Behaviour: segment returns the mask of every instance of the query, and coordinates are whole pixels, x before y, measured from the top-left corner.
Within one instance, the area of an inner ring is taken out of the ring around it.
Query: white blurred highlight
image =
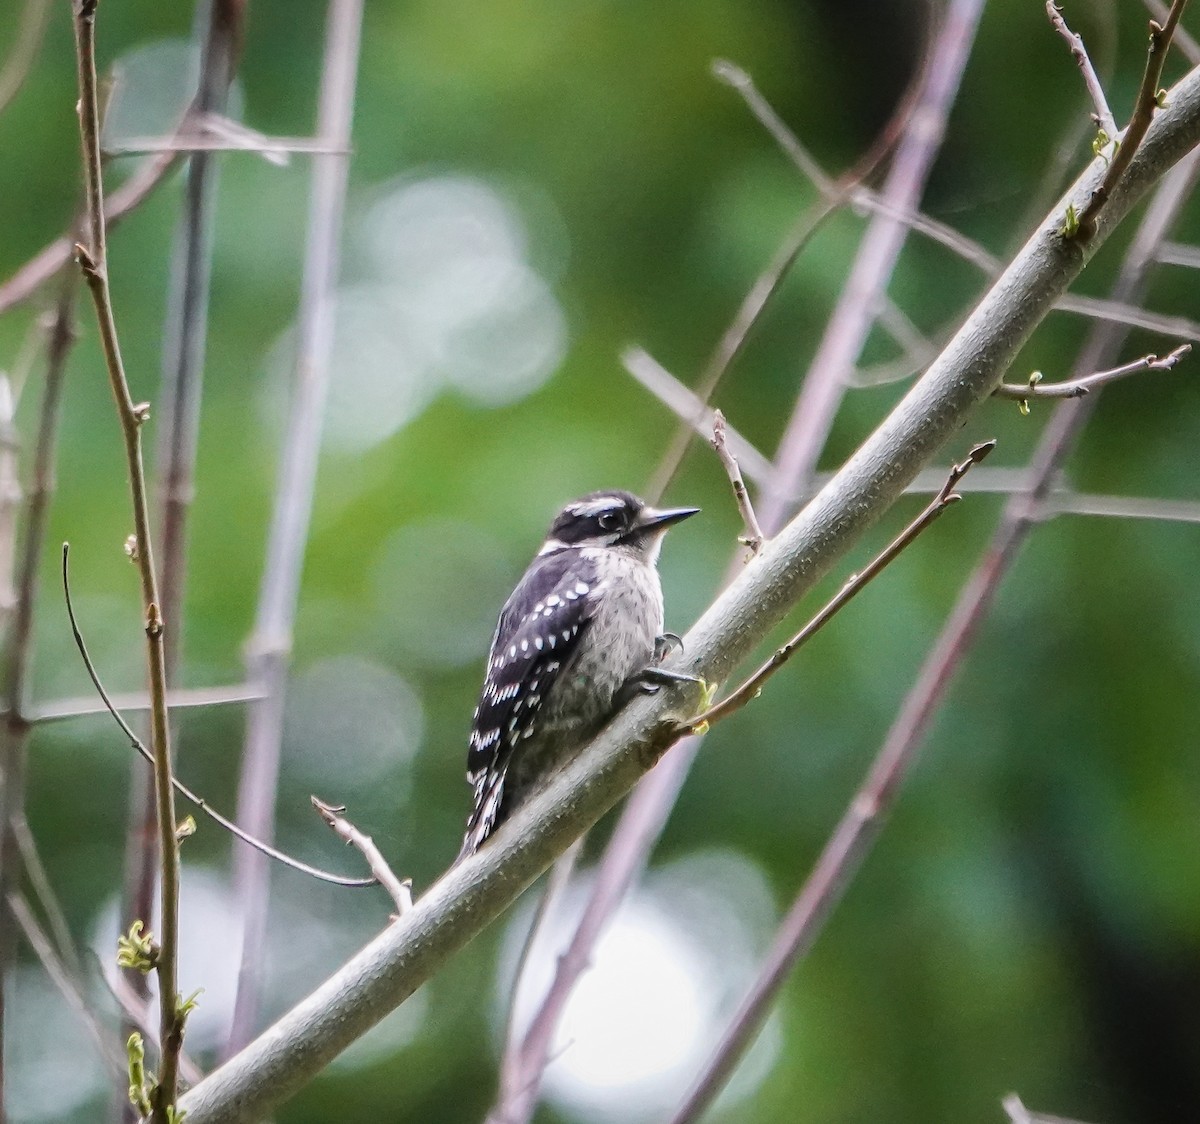
[[[360,218],[348,255],[347,271],[358,279],[338,290],[331,382],[323,437],[330,448],[356,455],[388,438],[415,417],[439,392],[452,389],[487,407],[510,403],[538,389],[561,363],[567,348],[566,319],[549,285],[527,259],[528,238],[516,209],[501,193],[483,181],[464,176],[448,175],[397,181],[379,192]],[[290,328],[269,358],[275,390],[263,396],[268,419],[283,417],[278,389],[288,383],[295,349]]]
[[[545,1079],[545,1097],[564,1113],[591,1124],[658,1119],[679,1101],[708,1055],[752,975],[759,950],[772,925],[774,911],[762,871],[747,859],[726,850],[696,854],[654,871],[621,908],[598,943],[589,968],[571,995],[554,1041]],[[549,925],[517,1000],[517,1026],[525,1028],[552,977],[558,956],[568,943],[590,886],[585,878]],[[779,1027],[772,1022],[726,1091],[723,1102],[734,1103],[752,1093],[766,1076],[779,1050]],[[506,935],[497,1004],[498,1021],[506,1014],[513,969],[530,920],[531,906],[513,921]]]

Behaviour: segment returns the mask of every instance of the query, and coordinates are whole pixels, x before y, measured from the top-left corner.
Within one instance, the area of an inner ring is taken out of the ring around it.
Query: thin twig
[[[1002,1107],[1008,1116],[1011,1124],[1034,1124],[1031,1115],[1016,1094],[1008,1094],[1002,1101]]]
[[[689,446],[692,432],[709,433],[707,406],[745,346],[757,324],[805,248],[829,219],[858,195],[864,181],[884,159],[907,126],[915,109],[932,54],[929,50],[885,126],[862,157],[837,179],[828,176],[795,136],[777,119],[781,144],[791,142],[792,155],[817,188],[821,199],[804,212],[745,296],[710,357],[695,393],[698,403],[690,417],[681,416],[681,423],[654,473],[646,492],[655,502],[666,492]],[[714,76],[749,98],[766,104],[747,73],[726,60],[718,60],[712,67]]]
[[[339,271],[339,243],[350,160],[345,155],[313,156],[311,196],[297,326],[297,348],[291,408],[280,459],[278,481],[253,632],[246,645],[247,680],[263,685],[266,697],[249,708],[238,791],[238,819],[266,839],[273,833],[286,682],[291,652],[291,638],[311,514],[333,340],[334,293]],[[329,0],[315,134],[332,148],[349,151],[364,0]],[[267,866],[256,856],[243,852],[234,858],[233,886],[244,927],[238,986],[227,1051],[233,1053],[248,1041],[255,1030],[269,893]]]
[[[228,135],[205,135],[158,137],[133,137],[117,143],[109,143],[105,148],[105,156],[143,155],[169,152],[187,156],[203,152],[221,153],[226,152],[252,154],[279,168],[290,165],[290,155],[332,154],[347,156],[350,152],[306,137],[272,136],[246,129],[244,133],[232,132]]]
[[[710,358],[696,391],[679,383],[682,393],[668,402],[679,418],[679,424],[648,484],[645,494],[655,503],[665,493],[683,461],[694,434],[709,435],[712,427],[712,409],[708,404],[748,340],[753,330],[800,255],[825,222],[837,212],[839,202],[823,198],[805,213],[781,245],[766,268],[749,289]],[[653,381],[655,363],[641,349],[629,348],[622,357],[627,370],[656,394],[664,387],[660,381],[657,388],[642,377],[646,372]],[[644,356],[649,366],[636,361]],[[686,411],[678,407],[687,402]]]
[[[28,78],[44,39],[50,8],[50,0],[26,0],[15,42],[0,74],[0,113],[7,109]]]
[[[852,575],[830,601],[733,692],[688,723],[683,731],[687,734],[702,733],[712,724],[728,717],[759,695],[765,682],[892,562],[950,506],[963,498],[955,489],[966,474],[994,450],[996,442],[992,440],[974,446],[963,461],[953,465],[940,491],[917,517],[862,570]]]
[[[772,482],[760,502],[760,518],[769,534],[782,523],[790,507],[790,496],[806,490],[847,386],[846,379],[855,367],[872,327],[879,296],[886,291],[909,229],[902,220],[876,214],[866,229],[852,266],[810,365],[779,446]],[[908,130],[897,145],[896,154],[880,194],[893,206],[905,211],[916,210],[944,133],[945,126],[974,38],[983,6],[982,0],[954,0],[948,5],[934,45],[914,118],[921,124]]]
[[[108,1028],[102,1025],[90,1006],[77,977],[62,960],[53,942],[41,927],[28,901],[23,895],[10,891],[4,896],[7,910],[21,931],[26,941],[50,979],[88,1032],[102,1061],[112,1077],[128,1079],[128,1068],[122,1053],[114,1048]]]
[[[1188,0],[1174,0],[1163,25],[1151,20],[1149,24],[1149,43],[1144,73],[1130,120],[1110,158],[1104,180],[1092,193],[1072,229],[1065,230],[1065,235],[1086,242],[1094,236],[1098,217],[1115,187],[1127,170],[1144,138],[1159,104],[1162,69],[1177,25]]]
[[[856,210],[895,220],[948,249],[957,256],[976,265],[986,273],[995,273],[1003,263],[979,243],[946,224],[908,206],[899,205],[884,194],[862,183],[856,183],[850,189],[847,202]],[[749,74],[730,63],[724,63],[719,75],[740,95],[756,118],[768,131],[784,153],[826,200],[839,193],[838,183],[823,170],[754,84]]]
[[[1082,74],[1087,91],[1092,101],[1096,123],[1110,141],[1117,136],[1117,125],[1107,102],[1103,87],[1084,46],[1082,36],[1071,31],[1061,13],[1060,7],[1052,0],[1046,0],[1046,12],[1054,29],[1066,42]]]
[[[1177,26],[1175,30],[1174,39],[1175,44],[1192,66],[1200,65],[1200,43],[1182,26]],[[1162,0],[1143,0],[1144,5],[1159,23],[1165,22],[1169,15],[1169,6]]]
[[[263,697],[261,689],[251,684],[236,684],[224,686],[185,688],[177,688],[168,692],[167,703],[170,710],[250,703]],[[39,725],[82,718],[106,712],[108,708],[102,703],[90,696],[65,698],[32,705],[26,710],[26,721],[31,725]],[[150,695],[143,691],[111,694],[111,701],[116,708],[125,713],[149,710]]]
[[[253,849],[293,869],[334,885],[353,887],[363,887],[376,884],[375,878],[349,878],[321,870],[285,854],[268,844],[256,838],[212,808],[207,802],[172,775],[171,782],[176,791],[206,815]],[[69,544],[64,542],[62,556],[62,573],[64,597],[73,639],[87,673],[103,705],[129,740],[132,748],[150,764],[154,764],[153,756],[125,719],[104,686],[93,662],[75,614],[69,579]]]
[[[523,1029],[518,1022],[518,1006],[520,988],[539,948],[539,939],[548,929],[566,895],[584,843],[584,837],[579,837],[551,867],[544,891],[539,898],[530,921],[511,979],[503,1040],[504,1046],[500,1066],[500,1080],[497,1101],[503,1106],[509,1099],[509,1091],[521,1088]]]
[[[4,626],[17,601],[14,579],[18,516],[23,496],[20,482],[19,459],[19,440],[15,423],[18,391],[7,373],[0,371],[0,627]]]
[[[145,999],[139,996],[122,973],[109,972],[94,950],[88,950],[95,977],[104,987],[128,1023],[135,1028],[146,1038],[152,1039],[156,1033]],[[204,1077],[204,1072],[184,1049],[180,1055],[180,1075],[182,1080],[189,1085],[195,1084]]]
[[[691,428],[693,432],[706,438],[711,434],[716,412],[699,396],[643,349],[631,346],[621,354],[622,365],[629,374]],[[735,429],[726,425],[726,438],[729,448],[752,480],[759,483],[765,481],[771,469],[770,461],[749,441]],[[653,483],[647,490],[648,495],[654,496],[658,485]]]
[[[2,768],[4,783],[0,798],[0,898],[16,891],[22,847],[17,825],[24,823],[25,779],[30,727],[25,715],[32,657],[34,614],[37,598],[38,573],[52,489],[55,451],[68,352],[75,337],[72,322],[77,279],[72,275],[64,278],[57,303],[46,333],[46,370],[35,443],[32,479],[25,512],[24,531],[15,572],[13,610],[3,648],[2,701],[4,710]],[[4,978],[15,948],[9,912],[0,909],[0,1023],[4,1006]],[[48,902],[49,916],[58,908],[48,884],[39,884],[40,893]],[[4,1048],[4,1031],[0,1026],[0,1055]]]
[[[82,971],[78,953],[71,935],[65,912],[51,885],[48,873],[25,815],[21,813],[10,826],[21,858],[25,877],[48,924],[59,956],[70,969],[78,974]]]
[[[1076,294],[1066,294],[1056,304],[1056,310],[1082,315],[1092,319],[1135,327],[1181,340],[1200,341],[1200,322],[1186,317],[1174,316],[1151,312],[1124,301],[1092,297]]]
[[[1008,1116],[1011,1124],[1085,1124],[1085,1122],[1076,1119],[1031,1112],[1026,1108],[1018,1095],[1014,1093],[1003,1098],[1002,1107]]]
[[[1035,372],[1025,385],[1001,383],[993,393],[998,397],[1016,400],[1027,407],[1028,400],[1041,398],[1048,399],[1069,399],[1082,397],[1102,386],[1134,374],[1151,371],[1171,371],[1191,349],[1191,344],[1184,344],[1162,357],[1152,354],[1148,354],[1138,359],[1111,369],[1056,383],[1045,383],[1040,380],[1040,372]]]
[[[1200,269],[1200,247],[1191,244],[1174,242],[1169,242],[1164,244],[1159,253],[1158,260],[1163,264],[1173,265],[1193,269]]]
[[[1200,524],[1200,501],[1163,499],[1159,497],[1131,496],[1077,492],[1064,486],[1055,486],[1047,494],[1041,507],[1040,518],[1045,521],[1060,515],[1071,515]],[[1010,468],[979,468],[961,483],[959,490],[966,494],[985,494],[1009,496],[1030,491],[1032,475],[1028,467]],[[933,468],[922,470],[905,490],[906,494],[929,495],[939,491],[945,479],[945,470]],[[821,485],[828,481],[829,476],[818,476],[817,483]]]
[[[713,422],[711,444],[728,476],[734,493],[735,500],[744,523],[745,535],[740,541],[749,548],[751,558],[759,553],[764,543],[764,536],[759,524],[737,460],[728,447],[725,418],[721,410],[715,410]]]
[[[178,953],[179,856],[171,771],[170,723],[166,706],[165,629],[150,531],[149,505],[141,449],[141,429],[148,416],[148,406],[135,404],[131,396],[119,346],[109,285],[99,134],[98,90],[95,61],[95,17],[97,0],[74,0],[74,20],[80,96],[79,110],[87,210],[88,245],[78,244],[76,254],[95,306],[106,367],[124,441],[134,519],[136,560],[141,585],[149,687],[151,695],[151,749],[153,753],[161,869],[160,898],[160,950],[155,967],[159,982],[160,1028],[158,1081],[151,1095],[151,1124],[166,1124],[177,1095],[179,1058],[185,1015],[181,1008],[177,977]]]
[[[520,1039],[519,1048],[507,1050],[501,1066],[501,1088],[484,1124],[512,1124],[529,1119],[536,1108],[542,1075],[550,1059],[550,1046],[563,1011],[577,981],[590,962],[593,949],[622,900],[641,873],[650,850],[662,827],[653,814],[672,805],[678,789],[666,790],[675,780],[674,774],[655,769],[637,786],[616,826],[604,859],[595,871],[589,896],[565,950],[557,957],[553,979]],[[521,981],[518,975],[513,981],[514,1001]],[[610,855],[618,855],[631,861],[611,862]]]
[[[850,196],[851,205],[875,216],[897,220],[908,229],[942,246],[960,259],[974,266],[989,279],[994,279],[1003,269],[1003,261],[980,243],[950,226],[911,207],[897,206],[869,187],[861,185]],[[1103,320],[1111,320],[1181,339],[1200,340],[1200,323],[1184,317],[1165,316],[1134,307],[1125,302],[1067,293],[1059,297],[1056,303],[1057,310]],[[740,81],[729,83],[747,98],[747,104],[787,152],[800,143],[753,85],[751,79],[742,71],[733,68],[740,76]],[[833,182],[818,168],[819,178],[813,182],[820,189]]]
[[[71,263],[75,250],[75,237],[71,234],[59,238],[47,245],[0,285],[0,314],[30,299],[63,268]],[[111,229],[136,208],[161,184],[182,159],[182,153],[164,152],[145,161],[107,200],[105,215],[106,227]],[[180,126],[180,131],[190,128],[190,119],[186,114]]]
[[[1200,525],[1200,503],[1193,501],[1163,499],[1158,497],[1142,497],[1090,494],[1056,490],[1050,494],[1043,506],[1043,517],[1048,518],[1055,515],[1076,515],[1124,519],[1136,519]]]
[[[934,358],[942,346],[922,332],[905,312],[891,298],[884,295],[876,311],[876,324],[903,350],[903,357],[911,364],[914,371],[922,369]]]
[[[340,838],[360,851],[377,881],[391,896],[397,911],[392,920],[396,919],[412,908],[412,879],[400,880],[394,873],[371,838],[346,819],[343,814],[346,810],[345,806],[328,804],[314,795],[310,799],[314,807],[323,820]]]

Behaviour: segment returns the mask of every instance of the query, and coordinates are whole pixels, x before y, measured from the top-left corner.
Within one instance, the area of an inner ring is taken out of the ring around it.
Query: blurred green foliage
[[[621,370],[619,350],[634,341],[693,383],[742,296],[814,194],[710,67],[715,57],[736,60],[833,174],[867,150],[919,62],[926,10],[915,2],[724,0],[630,4],[512,0],[487,6],[414,2],[367,5],[343,275],[349,283],[371,282],[372,203],[410,182],[450,176],[486,184],[522,226],[524,260],[561,309],[566,341],[551,378],[497,406],[437,381],[418,389],[422,405],[382,440],[330,447],[322,466],[295,639],[295,680],[307,707],[289,727],[279,811],[282,843],[312,861],[354,868],[307,808],[309,791],[340,801],[420,890],[453,856],[468,794],[462,780],[465,736],[493,616],[561,501],[598,486],[644,488],[676,422]],[[782,999],[773,1062],[757,1089],[713,1118],[769,1122],[1002,1120],[999,1097],[1015,1088],[1029,1106],[1111,1124],[1200,1118],[1200,603],[1195,525],[1059,517],[1038,530],[1008,578],[880,844]],[[747,710],[708,738],[660,846],[659,861],[720,847],[754,862],[784,910],[868,763],[1001,508],[997,497],[977,496],[950,513]],[[294,315],[308,193],[305,158],[281,168],[239,153],[222,161],[202,433],[189,561],[184,680],[191,686],[237,682],[258,586],[285,395],[270,361]],[[991,2],[925,200],[929,212],[1005,255],[1054,198],[1044,175],[1060,143],[1073,143],[1072,175],[1088,156],[1087,103],[1074,65],[1036,3]],[[478,1121],[494,1092],[498,928],[480,938],[424,991],[403,1034],[356,1066],[332,1069],[279,1113],[279,1121]],[[71,539],[80,617],[110,690],[141,684],[136,577],[120,550],[130,523],[118,436],[88,309],[79,310],[83,337],[72,357],[50,543]],[[91,942],[119,885],[131,754],[108,722],[96,717],[44,728],[32,742],[28,814],[77,936]],[[73,58],[67,4],[57,3],[33,75],[0,121],[0,278],[67,227],[79,195]],[[1200,403],[1192,358],[1174,375],[1150,375],[1108,389],[1067,472],[1079,490],[1195,499]],[[808,247],[716,399],[733,425],[770,454],[846,272],[863,220],[840,215]],[[245,123],[271,134],[311,132],[324,5],[254,0],[239,78]],[[377,894],[336,890],[277,873],[271,1015],[283,1010],[379,928],[387,907]],[[113,235],[111,277],[134,396],[156,400],[178,176]],[[682,632],[714,594],[738,527],[721,468],[697,442],[669,494],[706,510],[671,539],[662,560],[670,627]],[[889,292],[935,338],[956,322],[984,280],[939,247],[911,238]],[[1066,7],[1103,71],[1118,120],[1127,113],[1142,66],[1145,12],[1134,0]],[[230,708],[179,717],[179,773],[221,808],[233,807],[242,718]],[[88,693],[57,594],[57,550],[48,549],[37,626],[36,698]],[[99,19],[102,66],[191,29],[189,6],[103,0]],[[997,402],[982,408],[951,454],[994,434],[998,463],[1022,466],[1049,413]],[[1059,312],[1033,337],[1010,377],[1062,377],[1087,325]],[[902,385],[852,392],[822,464],[832,469],[897,401]],[[1195,318],[1195,280],[1185,269],[1161,268],[1148,304]],[[0,317],[0,367],[12,371],[43,300]],[[223,868],[229,842],[203,821],[184,862]],[[1080,291],[1106,293],[1127,236],[1119,235],[1081,279]],[[41,368],[36,363],[20,397],[19,429],[33,433]],[[98,1095],[36,1119],[96,1120],[107,1099]],[[917,508],[911,500],[846,563],[853,569]],[[1134,331],[1123,357],[1167,350],[1171,341]],[[11,40],[20,4],[0,8],[0,52]],[[1191,204],[1176,237],[1200,236],[1200,209]],[[896,348],[877,333],[865,359],[891,359]],[[566,1108],[543,1107],[540,1121],[574,1120]]]

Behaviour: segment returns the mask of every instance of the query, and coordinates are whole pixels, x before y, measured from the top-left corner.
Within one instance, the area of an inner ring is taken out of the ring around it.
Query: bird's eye
[[[622,525],[622,520],[620,512],[613,510],[601,513],[598,517],[599,526],[604,530],[611,531],[620,529]]]

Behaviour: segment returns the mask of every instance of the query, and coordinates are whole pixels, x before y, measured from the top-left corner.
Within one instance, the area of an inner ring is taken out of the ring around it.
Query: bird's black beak
[[[645,530],[651,528],[663,530],[699,512],[700,508],[692,507],[665,509],[657,509],[646,505],[642,510],[637,520],[637,530]]]

